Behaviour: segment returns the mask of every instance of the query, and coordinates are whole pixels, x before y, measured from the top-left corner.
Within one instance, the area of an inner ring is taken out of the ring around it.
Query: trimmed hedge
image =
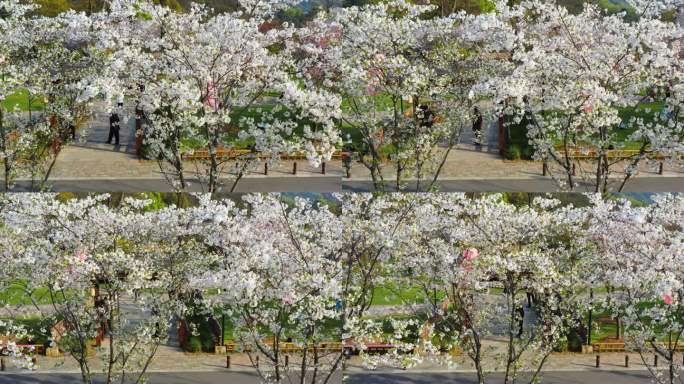
[[[504,118],[504,130],[506,137],[507,146],[504,150],[503,156],[507,159],[512,160],[517,160],[522,159],[529,160],[533,158],[534,153],[534,149],[531,145],[527,136],[527,127],[529,123],[529,119],[527,117],[523,117],[520,122],[516,123],[514,121],[514,116],[506,115]]]

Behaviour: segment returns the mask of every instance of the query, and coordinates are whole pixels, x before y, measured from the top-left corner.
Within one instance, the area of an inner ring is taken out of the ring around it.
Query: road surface
[[[245,178],[239,182],[235,192],[343,192],[368,192],[373,191],[372,181],[342,180],[337,176],[295,177],[273,177]],[[61,179],[49,181],[52,192],[173,192],[170,185],[163,179]],[[557,192],[557,186],[551,179],[461,179],[440,181],[438,191],[443,192]],[[684,192],[684,178],[676,177],[639,177],[628,182],[623,192]],[[31,190],[29,181],[18,181],[12,192],[25,192]],[[195,183],[189,192],[201,192],[199,185]],[[593,192],[590,188],[584,189],[580,188],[574,192]],[[230,183],[225,183],[224,192],[230,187]],[[411,187],[405,191],[411,192]]]
[[[449,383],[468,384],[477,382],[474,374],[466,373],[366,373],[360,374],[350,374],[344,384],[418,384]],[[606,383],[625,384],[641,384],[651,382],[650,377],[646,371],[586,371],[549,372],[544,374],[542,383],[549,384],[602,384]],[[219,383],[242,384],[258,384],[258,379],[253,373],[245,372],[189,372],[185,373],[151,373],[149,384],[212,384]],[[0,374],[0,384],[75,384],[80,382],[80,374],[43,374],[31,373],[29,374]],[[494,383],[502,382],[500,376],[492,375],[487,382]],[[342,383],[339,374],[331,384]],[[101,379],[95,383],[103,383]]]
[[[245,178],[239,182],[235,191],[236,193],[245,192],[341,192],[340,176],[292,177],[273,177]],[[174,192],[166,180],[158,179],[78,179],[76,180],[49,180],[52,192],[104,192],[108,193],[121,192]],[[23,192],[30,191],[30,182],[18,181],[12,192]],[[196,182],[189,192],[202,192],[201,188]],[[231,185],[228,181],[223,189],[228,193]]]
[[[541,178],[531,179],[461,179],[443,180],[438,182],[440,192],[558,192],[558,186],[553,180]],[[684,192],[684,178],[678,177],[639,177],[628,181],[623,192]],[[366,192],[374,190],[371,181],[344,180],[342,186],[343,192]],[[574,192],[594,192],[589,188],[579,188]]]

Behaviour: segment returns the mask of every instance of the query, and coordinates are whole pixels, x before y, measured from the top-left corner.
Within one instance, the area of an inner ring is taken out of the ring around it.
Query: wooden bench
[[[593,351],[598,353],[603,352],[626,352],[626,346],[624,342],[602,342],[593,344]],[[675,346],[675,352],[684,352],[684,345],[680,344]],[[665,344],[658,344],[664,349],[668,349]]]
[[[343,349],[343,343],[341,342],[324,342],[319,344],[318,348],[324,351],[331,351],[329,352],[338,351],[342,351]]]
[[[393,349],[398,348],[397,346],[389,343],[383,342],[372,342],[368,343],[363,344],[366,353],[385,353]],[[348,341],[344,344],[344,348],[346,352],[356,354],[360,352],[362,348],[357,347],[352,341]]]
[[[391,344],[385,343],[369,343],[365,345],[367,353],[368,352],[386,352],[394,348],[395,348],[395,346]]]
[[[338,342],[331,341],[329,342],[322,342],[317,345],[317,349],[323,351],[327,351],[331,352],[336,351],[341,351],[343,347],[343,342]],[[295,343],[289,342],[285,342],[279,344],[280,351],[284,353],[295,353],[303,351],[303,347]],[[247,347],[240,349],[240,345],[236,343],[226,343],[225,345],[227,353],[234,353],[239,351],[248,352],[252,351]],[[307,349],[311,350],[313,349],[313,345],[309,345]],[[271,345],[272,343],[265,342],[266,345]]]
[[[625,352],[625,342],[602,342],[593,344],[593,351],[597,353],[606,352]]]
[[[568,149],[568,154],[571,159],[582,160],[595,160],[598,156],[598,150],[593,148],[573,147]],[[606,154],[609,160],[624,160],[632,158],[639,155],[642,152],[638,150],[614,149],[616,150],[608,150]],[[649,158],[661,161],[665,161],[668,157],[660,153],[654,153],[649,151],[645,151],[644,154],[649,155]],[[556,147],[556,150],[564,154],[564,149],[561,147]],[[679,156],[680,160],[684,159],[684,154]]]
[[[233,159],[253,153],[248,150],[221,149],[217,149],[216,153],[216,157],[220,159]],[[210,151],[207,149],[200,149],[190,152],[186,153],[182,155],[182,160],[206,160],[211,159]]]
[[[574,160],[597,160],[597,150],[584,150],[577,148],[573,148],[569,150],[568,155],[569,159]],[[627,160],[639,155],[640,151],[636,150],[609,150],[607,156],[609,160]],[[667,157],[657,153],[653,157],[653,153],[645,152],[652,159],[654,159],[660,163],[659,165],[658,174],[662,175],[664,172],[664,162]],[[548,166],[549,160],[542,160],[542,175],[546,176],[548,172]],[[576,171],[574,162],[572,165],[572,174],[575,175]],[[564,149],[556,147],[557,150],[564,154]],[[684,160],[684,154],[679,156],[679,160]]]
[[[216,153],[216,157],[223,160],[228,159],[235,159],[249,155],[252,155],[260,159],[267,159],[272,157],[266,154],[256,153],[248,150],[228,149],[217,149]],[[183,154],[182,158],[189,161],[196,160],[208,160],[212,158],[208,149],[199,149],[189,153]],[[305,160],[306,156],[304,152],[299,152],[297,153],[288,154],[284,153],[279,157],[284,160]],[[351,153],[346,151],[337,151],[332,154],[332,159],[339,160],[351,156]]]

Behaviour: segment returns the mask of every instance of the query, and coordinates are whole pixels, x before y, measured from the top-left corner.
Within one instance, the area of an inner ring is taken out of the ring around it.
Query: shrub
[[[568,339],[566,338],[560,338],[562,339],[558,340],[553,349],[555,353],[556,352],[566,352],[568,349]]]
[[[510,160],[519,160],[521,157],[521,150],[519,145],[515,144],[512,144],[508,146],[508,147],[505,154],[505,157]]]
[[[534,149],[533,147],[528,145],[529,146],[525,146],[522,151],[522,158],[528,160],[529,160],[533,159],[534,153]]]
[[[209,337],[202,337],[201,343],[202,345],[202,350],[206,352],[214,352],[215,343],[214,343],[212,337],[211,339],[211,335],[206,335]]]
[[[582,348],[583,341],[581,336],[578,332],[573,330],[568,336],[568,343],[567,347],[569,351],[575,352],[579,352],[583,349]]]
[[[202,343],[200,338],[196,336],[190,336],[189,340],[188,341],[184,347],[189,352],[200,352],[202,349]]]

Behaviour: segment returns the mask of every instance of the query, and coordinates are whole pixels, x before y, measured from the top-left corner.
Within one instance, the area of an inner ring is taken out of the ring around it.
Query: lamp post
[[[593,288],[590,288],[589,294],[590,296],[590,304],[588,316],[587,342],[586,340],[587,345],[591,345],[592,325],[592,318],[593,298]]]
[[[225,346],[225,314],[222,314],[221,319],[221,346]]]

